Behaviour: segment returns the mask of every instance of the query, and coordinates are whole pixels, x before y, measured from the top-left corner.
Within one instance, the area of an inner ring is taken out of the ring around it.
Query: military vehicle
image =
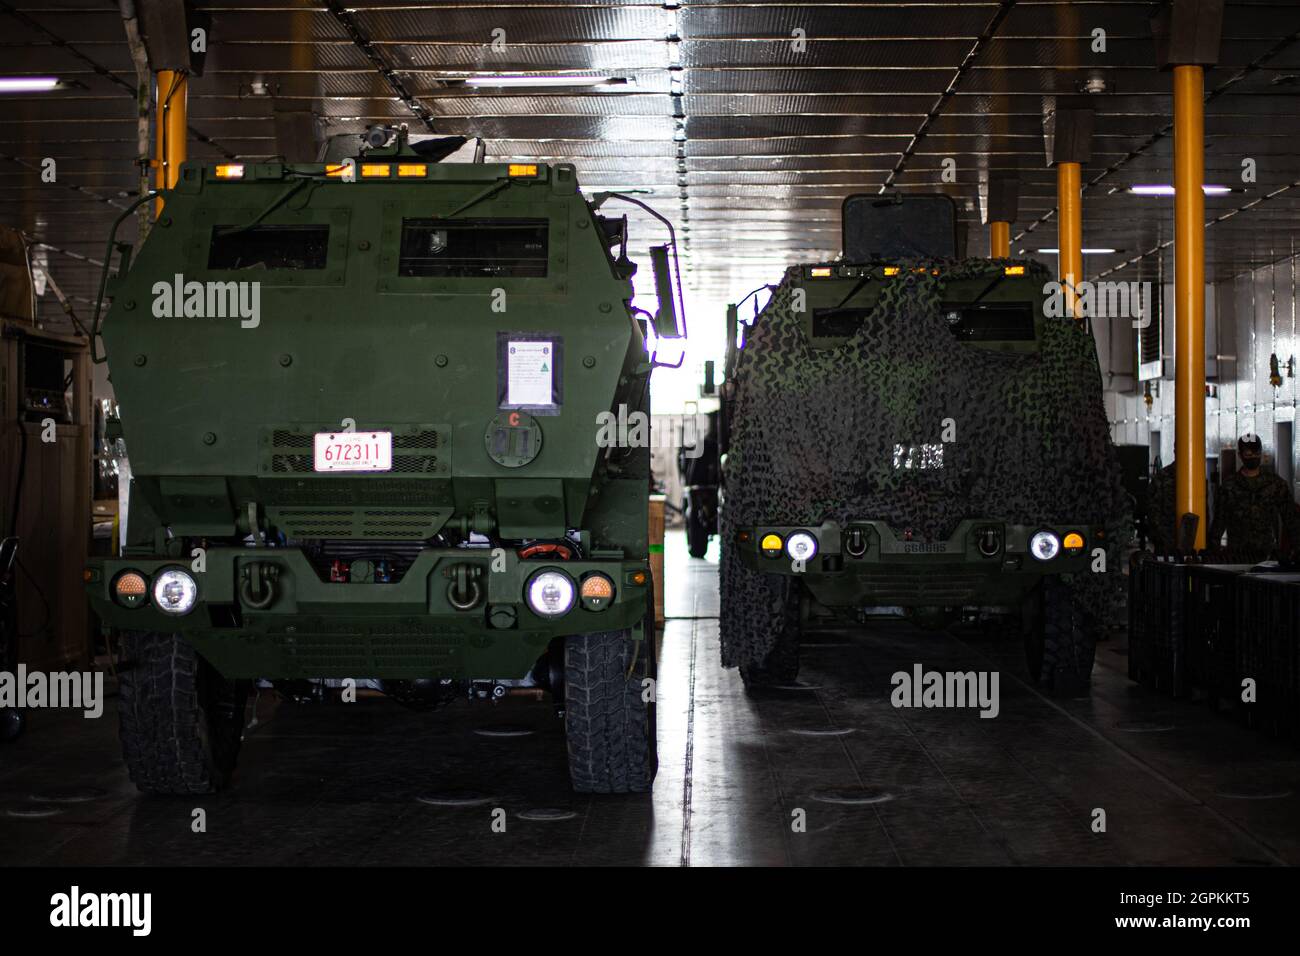
[[[364,681],[403,703],[423,708],[459,697],[498,699],[522,688],[548,690],[563,711],[572,786],[579,792],[646,792],[656,772],[653,623],[647,535],[648,447],[596,447],[597,417],[620,408],[648,414],[649,338],[677,336],[681,302],[674,243],[650,248],[661,302],[654,317],[633,306],[627,218],[597,215],[608,194],[586,201],[571,165],[436,162],[445,152],[372,131],[348,160],[328,164],[186,163],[134,261],[121,246],[102,333],[133,477],[122,553],[90,564],[86,576],[89,599],[104,625],[122,634],[121,739],[132,778],[145,792],[206,792],[227,784],[234,767],[250,680],[267,679],[293,693],[305,683]]]
[[[715,409],[697,414],[692,421],[691,435],[684,434],[678,456],[678,469],[684,491],[682,508],[689,554],[698,559],[706,555],[710,537],[718,534],[719,492],[720,473],[719,462],[719,411]]]
[[[1092,335],[1080,322],[1055,316],[1050,274],[1035,262],[956,258],[955,208],[947,197],[852,197],[843,207],[845,252],[840,260],[791,267],[750,323],[733,308],[724,386],[722,659],[752,685],[792,683],[798,674],[800,637],[812,628],[864,620],[878,608],[900,609],[923,626],[942,627],[964,617],[1005,615],[1023,632],[1030,675],[1051,689],[1068,694],[1087,686],[1101,614],[1098,590],[1115,584],[1125,502],[1102,399],[1102,386]]]

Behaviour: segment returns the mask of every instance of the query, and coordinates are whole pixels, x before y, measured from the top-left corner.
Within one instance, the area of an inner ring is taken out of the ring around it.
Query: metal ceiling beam
[[[1281,186],[1238,207],[1232,209],[1206,222],[1204,226],[1208,229],[1219,223],[1232,219],[1236,216],[1294,189],[1300,189],[1300,179]],[[1096,278],[1101,279],[1134,265],[1173,246],[1175,240],[1171,238],[1163,241],[1152,247],[1098,274]],[[1259,266],[1248,266],[1242,272],[1254,271]],[[1289,255],[1268,261],[1284,261]],[[1268,264],[1267,260],[1262,264]]]
[[[954,95],[958,85],[1015,5],[1017,0],[1003,0],[998,9],[967,52],[947,86],[929,110],[917,131],[913,136],[879,190],[881,194],[892,187],[934,122]]]
[[[114,200],[100,195],[85,187],[72,183],[61,181],[56,179],[52,184],[65,189],[73,191],[80,195],[93,201],[105,204],[121,210],[127,209],[125,205]],[[0,153],[0,160],[8,161],[20,166],[39,176],[42,171],[41,166],[29,162],[17,156]]]
[[[1228,92],[1230,88],[1265,66],[1268,61],[1279,55],[1300,40],[1300,30],[1280,39],[1273,46],[1206,95],[1204,103],[1208,104]],[[1084,184],[1083,189],[1084,194],[1118,171],[1128,163],[1140,157],[1173,132],[1174,124],[1170,122],[1162,127],[1143,143]],[[1037,219],[1014,237],[1014,241],[1019,242],[1024,237],[1054,217],[1053,209]]]
[[[430,133],[437,133],[432,112],[419,101],[407,88],[399,76],[385,60],[352,13],[340,0],[326,0],[326,7],[358,49],[372,64],[396,96],[426,127]]]

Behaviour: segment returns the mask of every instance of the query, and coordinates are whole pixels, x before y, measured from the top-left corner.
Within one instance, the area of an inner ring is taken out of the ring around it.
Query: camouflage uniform
[[[1239,472],[1224,481],[1215,496],[1213,521],[1209,533],[1208,544],[1210,548],[1218,547],[1226,529],[1229,547],[1249,551],[1266,552],[1278,549],[1278,532],[1279,518],[1286,529],[1291,547],[1300,544],[1300,516],[1286,482],[1274,474],[1261,473],[1253,477],[1248,477]]]

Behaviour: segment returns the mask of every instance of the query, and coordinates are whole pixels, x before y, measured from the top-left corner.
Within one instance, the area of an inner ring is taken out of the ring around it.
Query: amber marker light
[[[583,578],[580,587],[580,598],[583,608],[589,611],[601,611],[608,607],[614,597],[614,586],[612,580],[602,573],[594,572]]]
[[[127,570],[118,575],[113,584],[113,591],[115,599],[120,605],[130,608],[138,607],[144,604],[148,594],[148,585],[143,575],[135,571]]]

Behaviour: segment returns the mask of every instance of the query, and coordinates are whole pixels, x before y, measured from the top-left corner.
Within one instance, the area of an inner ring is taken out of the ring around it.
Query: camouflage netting
[[[916,540],[946,540],[964,517],[984,517],[1025,524],[1079,523],[1108,528],[1108,574],[1079,575],[1075,599],[1101,613],[1109,587],[1120,587],[1118,554],[1127,525],[1128,503],[1106,420],[1094,340],[1070,319],[1047,319],[1039,354],[996,352],[957,341],[940,309],[940,281],[928,271],[937,268],[946,280],[997,275],[1003,264],[979,260],[921,260],[903,264],[903,277],[886,282],[876,307],[859,330],[834,350],[813,350],[802,329],[806,317],[791,312],[792,289],[801,284],[799,267],[790,269],[765,310],[750,327],[733,378],[734,400],[721,534],[723,544],[721,629],[723,665],[760,663],[773,646],[790,577],[747,572],[731,547],[737,528],[759,524],[816,525],[825,520],[882,519],[898,532],[911,528]],[[941,443],[944,419],[953,419],[956,441],[943,445],[941,469],[895,468],[895,447]],[[1047,270],[1031,265],[1032,273],[1049,282]]]

